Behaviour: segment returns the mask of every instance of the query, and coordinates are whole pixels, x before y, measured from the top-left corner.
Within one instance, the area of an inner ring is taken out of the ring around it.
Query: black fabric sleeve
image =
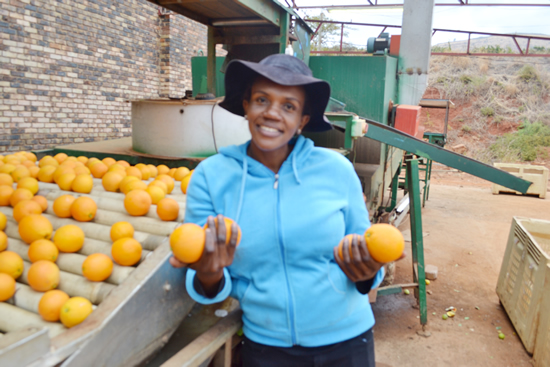
[[[376,277],[372,277],[374,278],[365,281],[360,281],[355,283],[357,289],[362,295],[368,294],[371,289],[374,282],[374,279]]]
[[[223,289],[225,285],[225,277],[222,277],[221,282],[220,280],[219,286],[215,294],[209,295],[207,295],[200,282],[197,276],[195,276],[193,282],[193,287],[194,289],[198,294],[207,298],[215,298]]]

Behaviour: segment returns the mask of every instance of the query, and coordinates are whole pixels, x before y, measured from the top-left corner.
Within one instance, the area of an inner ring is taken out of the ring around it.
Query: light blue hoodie
[[[225,286],[215,298],[207,298],[197,293],[193,286],[195,271],[188,269],[186,283],[188,294],[198,302],[205,304],[219,302],[230,296],[239,300],[243,313],[243,331],[248,338],[259,343],[273,346],[288,347],[295,345],[310,347],[334,344],[357,336],[374,326],[374,319],[367,295],[362,295],[334,261],[333,249],[346,234],[363,234],[370,224],[359,180],[350,162],[344,157],[327,149],[315,147],[312,141],[301,136],[296,141],[294,149],[276,174],[246,154],[249,143],[223,148],[220,153],[205,160],[196,168],[188,188],[185,221],[204,225],[208,216],[220,214],[236,220],[242,231],[242,240],[236,251],[233,264],[224,270]],[[373,287],[379,286],[384,274],[383,267],[376,275]]]

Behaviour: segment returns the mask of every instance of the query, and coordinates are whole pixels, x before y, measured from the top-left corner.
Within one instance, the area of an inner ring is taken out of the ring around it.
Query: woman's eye
[[[284,109],[288,111],[293,111],[295,110],[295,106],[292,104],[288,103],[284,105]]]
[[[256,97],[256,102],[258,103],[262,103],[266,102],[266,98],[264,97],[258,97],[257,99]]]

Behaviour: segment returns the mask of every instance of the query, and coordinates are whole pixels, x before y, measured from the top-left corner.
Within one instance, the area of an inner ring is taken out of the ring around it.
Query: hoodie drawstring
[[[298,173],[296,166],[296,153],[295,155],[293,151],[292,158],[292,167],[295,178],[298,184],[301,184],[301,182],[299,178]]]
[[[240,218],[240,215],[244,199],[244,192],[246,183],[246,179],[248,167],[248,163],[245,155],[243,158],[243,172],[241,181],[241,185],[239,199],[235,221],[238,223]]]

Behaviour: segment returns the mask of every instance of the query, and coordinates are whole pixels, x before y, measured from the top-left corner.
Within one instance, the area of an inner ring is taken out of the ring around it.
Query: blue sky
[[[501,33],[540,34],[550,35],[550,7],[495,7],[465,6],[461,7],[453,6],[436,6],[434,12],[434,19],[433,24],[434,28]],[[381,24],[391,24],[400,25],[402,21],[402,8],[371,8],[359,9],[355,8],[351,10],[332,10],[327,14],[330,18],[341,21],[346,21]],[[382,28],[368,27],[356,27],[348,30],[349,36],[348,42],[360,45],[366,44],[366,38],[378,35]],[[298,6],[319,5],[366,4],[368,0],[294,0]],[[449,41],[467,39],[467,35],[462,35],[454,33],[441,33],[437,32],[432,41],[432,45]],[[550,0],[469,0],[470,3],[523,3],[550,4]],[[300,14],[318,14],[322,9],[305,10]],[[379,3],[399,3],[403,0],[379,0]],[[436,0],[437,3],[456,3],[458,0]],[[389,33],[400,34],[400,29],[394,30],[388,29]]]

